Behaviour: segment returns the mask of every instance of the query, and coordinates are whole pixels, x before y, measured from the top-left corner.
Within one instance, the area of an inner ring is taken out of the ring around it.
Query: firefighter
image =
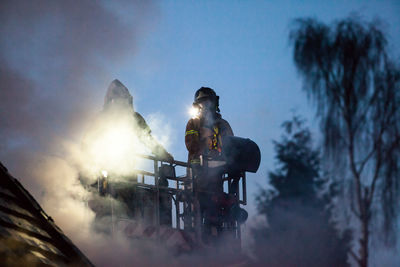
[[[233,132],[228,122],[222,118],[219,108],[219,98],[213,89],[206,87],[202,87],[195,92],[193,107],[198,108],[198,114],[189,120],[186,127],[185,138],[185,142],[188,152],[188,163],[192,172],[190,175],[194,178],[195,188],[200,206],[200,210],[203,230],[203,242],[205,236],[213,235],[217,235],[222,223],[220,216],[220,207],[216,201],[223,193],[223,186],[222,173],[221,169],[205,167],[205,162],[216,161],[223,161],[222,154],[223,145],[222,140],[222,136],[233,136]]]
[[[139,113],[134,110],[133,103],[133,99],[128,90],[119,80],[115,79],[108,88],[107,93],[105,97],[105,101],[104,105],[103,112],[107,112],[113,109],[120,109],[121,107],[127,111],[127,112],[132,113],[135,122],[139,128],[143,130],[138,136],[142,143],[150,149],[154,155],[165,161],[173,161],[172,155],[165,150],[163,146],[156,141],[151,134],[151,130],[144,119]]]
[[[86,134],[82,143],[82,151],[96,168],[103,168],[108,171],[116,173],[119,177],[112,178],[126,178],[108,183],[107,175],[102,177],[95,183],[86,177],[84,172],[80,175],[80,179],[83,185],[87,186],[92,190],[97,189],[100,193],[89,200],[89,205],[96,214],[95,227],[100,230],[109,226],[101,221],[111,215],[110,206],[105,196],[109,195],[118,200],[120,205],[117,207],[123,207],[121,213],[131,218],[135,218],[141,214],[146,207],[138,206],[139,199],[147,197],[149,192],[139,192],[126,181],[137,181],[137,175],[132,173],[131,167],[132,157],[130,150],[135,149],[136,139],[149,149],[158,158],[164,161],[172,162],[174,160],[172,156],[151,134],[151,130],[142,116],[134,110],[132,97],[128,90],[119,80],[115,79],[108,87],[104,102],[103,109],[93,122]],[[110,132],[116,132],[116,135],[109,135],[113,138],[103,138]],[[106,146],[105,151],[98,150],[99,144]],[[113,170],[113,168],[123,168],[123,170]],[[122,140],[118,140],[119,137],[126,137]],[[146,201],[147,205],[152,201]],[[124,133],[118,134],[119,130]],[[128,170],[129,175],[124,173]],[[135,142],[130,143],[134,138]],[[111,151],[107,151],[108,147]],[[112,170],[107,170],[108,167]]]
[[[95,121],[93,126],[91,129],[86,135],[83,145],[87,146],[102,133],[101,132],[106,130],[104,122],[111,121],[113,125],[118,125],[117,121],[119,118],[123,121],[131,123],[133,127],[131,129],[136,132],[138,138],[146,147],[150,149],[152,153],[160,159],[166,161],[173,161],[172,155],[166,151],[164,147],[159,143],[154,138],[151,134],[151,130],[142,116],[134,110],[133,103],[133,99],[129,91],[119,80],[115,79],[110,84],[107,91],[104,102],[103,109]]]

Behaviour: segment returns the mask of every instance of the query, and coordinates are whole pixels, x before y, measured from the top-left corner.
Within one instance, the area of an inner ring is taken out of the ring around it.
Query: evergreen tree
[[[262,189],[257,198],[257,207],[260,215],[264,216],[269,224],[259,226],[253,229],[254,239],[254,250],[259,264],[271,266],[346,266],[350,238],[349,231],[339,234],[330,218],[331,213],[329,205],[335,192],[332,184],[323,195],[322,190],[327,187],[327,182],[320,177],[320,163],[318,150],[312,148],[312,139],[310,131],[304,127],[304,123],[299,117],[294,117],[292,121],[288,121],[283,124],[285,132],[280,142],[274,142],[278,166],[276,170],[269,174],[270,183],[273,187],[273,190]]]

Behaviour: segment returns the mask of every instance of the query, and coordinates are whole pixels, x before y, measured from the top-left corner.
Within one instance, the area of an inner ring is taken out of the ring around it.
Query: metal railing
[[[193,193],[193,178],[187,175],[176,176],[176,167],[184,168],[184,173],[192,173],[186,170],[188,166],[187,162],[177,161],[178,160],[168,161],[162,160],[156,157],[148,155],[137,155],[139,157],[153,162],[153,171],[137,170],[132,171],[137,175],[137,182],[130,183],[130,186],[143,189],[153,193],[154,217],[154,225],[156,228],[158,238],[159,236],[159,229],[161,225],[160,220],[160,197],[161,195],[170,197],[170,201],[174,204],[170,212],[172,218],[170,227],[178,230],[189,231],[196,231],[195,227],[200,227],[196,223],[193,199],[187,196]],[[235,192],[238,204],[247,205],[246,184],[246,176],[244,172],[234,178],[238,181],[233,189],[231,185],[233,178],[226,173],[222,177],[224,183],[228,183],[228,194]],[[240,224],[235,222],[235,225],[228,226],[236,232],[236,238],[240,239]],[[113,224],[120,220],[127,220],[127,218],[112,218]],[[166,175],[163,171],[168,168],[173,175]],[[168,186],[159,184],[163,179],[168,181]],[[147,178],[155,179],[149,183]],[[176,213],[172,216],[174,210]],[[184,220],[191,220],[189,222]]]

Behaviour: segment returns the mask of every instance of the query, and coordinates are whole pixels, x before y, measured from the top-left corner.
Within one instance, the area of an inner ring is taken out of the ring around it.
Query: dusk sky
[[[314,110],[301,88],[301,78],[297,75],[292,59],[292,52],[288,38],[290,26],[296,18],[312,17],[327,23],[355,14],[365,20],[380,19],[384,30],[388,35],[389,46],[393,55],[399,58],[400,38],[400,1],[163,1],[128,4],[124,2],[119,4],[106,1],[96,7],[86,4],[76,7],[44,1],[18,2],[3,6],[2,12],[5,22],[3,26],[1,60],[13,71],[32,82],[34,88],[15,88],[2,86],[1,91],[5,103],[1,109],[2,131],[4,149],[0,160],[16,173],[22,173],[16,167],[16,157],[9,156],[17,150],[39,148],[41,144],[45,146],[49,136],[60,136],[77,140],[83,135],[84,127],[70,132],[71,121],[84,116],[78,112],[88,112],[86,119],[101,109],[107,86],[115,77],[124,83],[133,95],[135,108],[151,125],[153,116],[157,118],[158,125],[152,130],[156,136],[164,136],[169,151],[179,160],[186,160],[187,152],[184,143],[184,132],[194,92],[202,86],[213,87],[220,97],[220,105],[222,116],[230,122],[235,135],[253,139],[259,146],[262,153],[262,161],[258,173],[248,175],[250,211],[254,208],[253,198],[259,185],[266,185],[267,172],[274,168],[274,154],[272,140],[278,140],[282,131],[280,126],[283,121],[291,118],[293,111],[306,118],[317,135],[318,128]],[[37,108],[38,123],[32,123]],[[21,81],[16,77],[15,87]],[[27,91],[21,99],[22,90]],[[24,105],[34,108],[29,110]]]
[[[29,166],[35,164],[36,153],[62,156],[62,151],[53,148],[59,139],[79,143],[91,117],[101,110],[108,85],[114,79],[118,79],[131,91],[135,108],[151,126],[154,134],[162,141],[177,160],[186,161],[187,153],[184,142],[185,126],[190,117],[188,113],[195,91],[202,86],[212,87],[220,97],[221,115],[230,123],[235,135],[251,139],[259,145],[262,157],[258,173],[248,175],[248,210],[252,216],[255,211],[254,197],[260,186],[267,186],[268,171],[273,171],[275,161],[272,141],[280,139],[282,122],[292,117],[293,111],[305,118],[318,139],[318,123],[315,119],[315,110],[302,89],[302,82],[295,69],[289,38],[289,31],[294,19],[311,17],[328,24],[353,14],[368,22],[379,18],[388,39],[390,52],[398,61],[400,53],[400,1],[343,1],[140,1],[116,3],[112,0],[93,3],[89,1],[5,1],[0,4],[0,81],[0,161],[35,195],[37,184],[29,179]]]
[[[184,131],[188,116],[187,110],[193,101],[194,92],[203,85],[214,88],[220,97],[220,106],[223,117],[229,121],[236,135],[253,139],[260,147],[262,154],[262,161],[258,174],[248,174],[250,210],[252,209],[253,197],[259,185],[266,185],[267,173],[274,168],[274,153],[272,140],[279,140],[282,130],[280,126],[283,121],[291,118],[293,111],[307,119],[311,128],[317,133],[318,125],[314,118],[314,110],[301,88],[301,79],[296,73],[292,58],[292,52],[288,38],[290,26],[295,18],[312,17],[326,23],[330,23],[354,13],[369,21],[375,18],[380,18],[389,36],[389,43],[393,49],[394,55],[399,56],[400,40],[400,2],[396,1],[300,1],[204,1],[164,1],[157,4],[159,9],[138,45],[136,52],[129,61],[109,71],[110,78],[117,77],[132,91],[137,110],[145,116],[155,112],[161,113],[172,130],[170,149],[175,157],[180,160],[186,160],[187,154],[184,144]]]

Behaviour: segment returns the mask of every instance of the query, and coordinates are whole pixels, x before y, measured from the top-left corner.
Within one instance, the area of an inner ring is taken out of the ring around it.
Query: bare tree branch
[[[357,263],[360,264],[361,261],[359,257],[351,250],[349,252],[350,254]]]

